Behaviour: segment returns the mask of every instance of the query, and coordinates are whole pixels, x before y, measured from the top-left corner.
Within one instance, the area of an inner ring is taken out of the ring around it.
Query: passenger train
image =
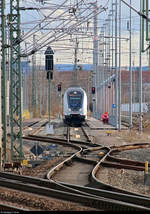
[[[87,96],[85,91],[80,87],[71,87],[67,89],[64,94],[64,123],[68,124],[69,125],[81,125],[87,118]]]

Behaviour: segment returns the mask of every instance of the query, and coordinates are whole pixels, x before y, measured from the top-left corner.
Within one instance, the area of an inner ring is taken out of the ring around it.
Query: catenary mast
[[[11,156],[12,160],[20,159],[19,160],[23,158],[22,139],[22,112],[21,104],[22,106],[21,99],[21,70],[20,49],[20,15],[19,4],[19,0],[10,0],[10,29],[10,116],[11,136]]]

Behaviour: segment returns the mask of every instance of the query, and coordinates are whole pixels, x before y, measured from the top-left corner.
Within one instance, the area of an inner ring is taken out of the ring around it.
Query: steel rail
[[[29,140],[33,140],[45,142],[49,142],[50,144],[50,142],[55,143],[62,144],[60,143],[64,144],[65,143],[67,145],[70,143],[71,144],[74,145],[72,144],[76,145],[77,144],[85,146],[89,146],[93,147],[100,146],[99,144],[95,144],[94,142],[94,144],[89,142],[90,143],[84,142],[86,141],[71,140],[69,142],[69,143],[68,143],[66,139],[52,137],[48,137],[36,135],[33,135],[29,134],[28,136],[24,136],[23,139]]]
[[[127,169],[139,171],[143,171],[146,169],[143,167],[130,165],[123,163],[112,162],[108,161],[104,161],[103,163],[102,161],[102,166],[107,167],[111,167],[119,169]]]
[[[70,161],[70,164],[73,160],[74,159],[78,158],[79,160],[79,153],[80,155],[81,151],[85,151],[81,149],[80,151],[79,151],[75,154],[71,156],[57,166],[54,167],[49,173],[48,177],[51,177],[55,173],[62,168],[64,164],[68,164]],[[128,202],[130,198],[130,202],[131,201],[133,201],[133,205],[135,202],[136,206],[139,204],[140,204],[140,202],[136,202],[139,200],[134,198],[140,196],[135,194],[130,195],[130,197],[129,196],[129,193],[127,197],[123,196],[122,197],[121,201],[126,202]],[[118,150],[118,148],[113,148],[106,154],[104,154],[104,156],[101,160],[102,163],[104,161],[106,157],[110,156],[110,155],[113,149],[113,152],[116,152],[115,149]],[[149,204],[149,198],[147,198],[143,196],[141,196],[143,201],[143,199],[146,201],[143,206],[143,202],[142,202],[141,206],[150,207],[146,204]],[[64,187],[70,184],[66,184],[61,182],[57,182],[54,184],[59,186],[60,185]],[[127,191],[120,191],[118,189],[114,188],[113,190],[115,191],[119,191],[119,193],[119,195],[124,193],[128,193],[129,192]],[[108,192],[107,193],[107,198],[108,196],[109,199],[109,195],[114,195],[115,192],[110,191]],[[82,191],[84,195],[87,190],[85,191],[80,189],[81,193]],[[44,140],[49,140],[51,139],[46,137]],[[90,190],[88,188],[88,194],[91,194]],[[95,149],[96,151],[96,148],[90,148],[90,150]],[[134,195],[135,197],[131,200],[131,198]],[[37,136],[40,138],[39,140],[41,140],[42,137]],[[118,201],[118,194],[116,197]],[[69,191],[74,191],[74,187],[73,190],[71,187],[72,190]],[[104,193],[103,194],[106,198],[106,195]],[[95,188],[95,184],[94,182],[94,186]],[[98,197],[97,195],[94,197]],[[72,142],[71,145],[73,145]],[[90,143],[89,143],[90,145],[92,144]],[[87,149],[86,149],[87,151],[89,150]],[[85,161],[90,161],[88,160],[87,160]],[[92,171],[91,175],[93,173]],[[99,185],[98,185],[99,187],[101,186]],[[114,197],[112,198],[113,200],[114,198]],[[60,139],[59,140],[62,142]],[[82,159],[81,156],[80,158]],[[105,187],[106,188],[107,184]],[[57,138],[56,140],[58,140]],[[95,146],[97,146],[96,144]],[[94,162],[93,163],[94,165]],[[104,185],[103,186],[104,188]],[[120,193],[121,192],[123,193]],[[141,198],[140,199],[141,201]],[[110,197],[111,198],[111,196]]]
[[[81,126],[82,131],[84,134],[87,140],[87,142],[91,142],[92,143],[90,138],[88,134],[84,128],[85,127]]]
[[[89,136],[83,127],[83,126],[80,127],[78,127],[78,129],[82,129],[81,130],[84,135],[86,139],[86,142],[90,143],[94,143],[90,141],[92,140],[89,138]],[[69,126],[67,126],[67,132],[66,136],[67,142],[71,141],[70,132],[71,127]]]
[[[117,168],[117,166],[120,168],[125,168],[137,170],[144,170],[143,165],[144,167],[144,163],[137,161],[130,160],[113,157],[112,154],[122,151],[126,149],[140,148],[140,144],[135,144],[131,145],[127,145],[115,147],[111,147],[116,149],[111,149],[109,153],[102,159],[99,161],[93,170],[91,174],[91,178],[93,182],[93,186],[96,186],[97,188],[101,188],[117,192],[128,194],[141,196],[147,198],[147,197],[141,194],[139,194],[133,193],[124,189],[121,189],[105,183],[97,179],[96,175],[98,171],[99,170],[101,165],[106,166],[111,166],[115,168]],[[145,143],[141,144],[141,148],[148,147],[146,146],[150,145],[150,144]],[[111,160],[111,162],[108,162],[108,160]],[[112,162],[113,161],[115,162]],[[117,163],[118,162],[120,163]]]
[[[115,157],[111,155],[108,155],[108,157],[106,159],[109,161],[115,162],[123,164],[127,164],[133,166],[139,166],[144,167],[145,165],[145,163],[143,162],[132,160],[127,159],[123,158],[125,159]]]
[[[135,170],[144,171],[145,167],[145,163],[143,162],[132,160],[127,159],[123,158],[124,159],[115,157],[114,158],[113,154],[117,154],[119,152],[126,150],[136,149],[143,148],[149,148],[150,146],[150,144],[149,143],[145,143],[139,144],[135,143],[137,144],[132,144],[114,147],[111,150],[108,156],[107,156],[105,161],[103,162],[102,163],[103,166],[118,168],[131,169]]]
[[[1,211],[1,213],[4,213],[2,211],[9,211],[10,214],[10,211],[14,212],[13,211],[18,211],[18,213],[22,211],[30,211],[28,209],[20,208],[12,205],[6,205],[6,204],[2,204],[2,203],[0,203],[0,211]],[[5,213],[5,212],[4,212]],[[15,213],[15,212],[14,213]],[[16,213],[17,213],[17,212]]]
[[[106,198],[98,198],[101,196],[87,196],[85,193],[85,192],[79,194],[71,193],[69,193],[76,190],[70,190],[67,192],[66,193],[67,190],[63,191],[63,192],[58,189],[56,194],[55,190],[52,191],[52,188],[48,188],[50,190],[49,192],[53,192],[54,193],[50,196],[54,197],[68,200],[81,202],[82,199],[83,204],[86,203],[84,204],[90,203],[90,206],[102,209],[103,206],[105,210],[119,210],[117,209],[124,210],[137,210],[150,209],[148,208],[139,206],[131,205],[130,203],[118,202],[114,200]],[[30,190],[31,192],[41,194],[48,195],[48,194],[48,190],[44,190],[48,187],[41,187],[40,188],[40,190],[36,188],[38,188],[37,186],[35,189],[35,184],[34,182],[33,189],[31,188],[32,180],[33,179],[29,178],[30,186],[27,185],[29,184],[24,184],[28,181],[24,179],[23,184],[22,184],[15,181],[13,182],[14,176],[12,179],[11,177],[12,184],[10,184],[6,179],[4,183],[4,174],[1,176],[2,178],[0,182],[0,185],[9,187],[11,188],[19,188],[19,190],[28,191]],[[65,163],[67,163],[70,161],[82,151],[82,148],[73,155],[66,159]],[[43,180],[41,181],[40,179],[40,187],[41,186],[42,186],[45,181]],[[77,148],[79,146],[70,143],[69,145],[70,145]],[[58,166],[60,167],[59,169],[63,166],[61,165]],[[55,182],[55,189],[57,184]],[[75,196],[70,196],[73,194],[75,194]],[[16,183],[17,183],[18,186],[16,187]],[[55,167],[55,170],[58,170],[58,168],[56,169]],[[44,189],[43,191],[41,188],[44,188]],[[46,140],[48,139],[44,139],[44,141]],[[7,174],[8,177],[8,173],[4,173]],[[62,187],[65,188],[65,186]],[[36,181],[37,182],[38,178]],[[59,184],[57,187],[58,188]],[[67,193],[67,197],[66,195]],[[98,202],[98,206],[97,204]]]
[[[65,183],[58,184],[57,182],[49,181],[45,179],[38,178],[27,176],[13,175],[15,174],[9,173],[0,172],[0,186],[1,184],[1,178],[2,180],[2,186],[4,186],[10,187],[8,184],[7,186],[8,182],[5,186],[4,177],[6,180],[8,179],[15,182],[12,183],[17,183],[17,185],[21,184],[21,181],[23,184],[27,184],[30,183],[30,187],[32,185],[47,188],[51,191],[52,190],[56,191],[55,190],[67,192],[74,193],[82,195],[87,195],[91,197],[96,197],[94,198],[102,197],[111,199],[120,200],[120,193],[112,192],[113,191],[99,190],[94,188],[86,187],[75,185],[63,184]],[[141,196],[137,196],[135,197],[130,195],[124,194],[124,201],[129,200],[132,202],[141,204],[139,202],[137,203],[137,197],[138,197],[140,201],[145,201],[145,203],[149,208],[150,204],[150,199]],[[16,188],[16,186],[12,186],[11,184],[11,188]],[[22,188],[18,190],[22,190],[25,191]],[[69,187],[69,189],[67,188],[65,187]]]
[[[146,148],[150,147],[150,143],[136,143],[132,144],[128,144],[119,146],[112,146],[110,147],[112,151],[111,153],[119,152],[125,150],[137,149],[142,148]]]
[[[18,182],[14,174],[13,179],[8,179],[0,177],[0,186],[3,186],[8,188],[15,189],[26,192],[34,193],[35,194],[42,195],[59,199],[73,201],[71,202],[76,202],[86,206],[89,206],[95,208],[114,211],[119,210],[129,211],[133,210],[134,211],[144,210],[148,210],[150,209],[142,206],[133,205],[129,203],[119,202],[121,201],[116,201],[112,199],[106,199],[103,197],[97,197],[89,196],[81,194],[67,192],[45,187],[41,186],[34,185],[30,183],[24,183],[28,180],[24,180],[24,182]]]
[[[139,205],[145,206],[150,208],[150,203],[149,205],[150,199],[150,198],[146,197],[143,195],[135,194],[131,194],[127,191],[120,191],[116,188],[112,189],[115,191],[108,191],[101,189],[99,190],[94,188],[108,187],[104,184],[100,185],[101,184],[99,181],[95,183],[95,180],[90,187],[85,187],[77,185],[71,184],[67,184],[63,182],[57,182],[56,181],[57,185],[67,186],[67,187],[79,190],[82,192],[86,192],[89,194],[96,195],[98,198],[98,196],[102,196],[109,199],[113,199],[125,202],[129,202],[134,204]],[[77,157],[79,155],[79,151],[75,158],[82,159],[82,161],[84,161],[89,163],[92,164],[96,163],[96,162]],[[112,150],[108,150],[108,152],[104,154],[104,155],[101,159],[102,162]],[[51,180],[52,180],[52,175],[53,175],[52,171],[49,173],[47,177]],[[57,167],[56,165],[55,170],[55,171],[59,170],[61,168],[57,169]],[[91,175],[93,172],[92,170],[92,172]],[[118,191],[120,192],[117,192]]]
[[[123,159],[123,160],[112,156],[111,154],[113,154],[119,151],[136,148],[141,148],[149,147],[150,145],[150,144],[146,143],[141,144],[143,145],[139,144],[127,145],[116,147],[113,146],[109,154],[108,154],[106,159],[104,162],[102,160],[103,165],[112,166],[118,165],[118,168],[125,168],[139,170],[144,170],[144,163],[131,160]],[[26,139],[32,140],[36,140],[48,142],[57,143],[63,144],[67,141],[64,139],[53,138],[38,136],[31,135],[27,137],[23,137]],[[97,148],[96,146],[99,144],[92,144],[89,142],[88,144],[85,142],[78,141],[72,140],[70,144],[70,146],[75,147],[73,146],[74,144],[72,143],[88,145],[93,146],[94,146],[96,150]],[[117,162],[121,163],[120,164],[107,162],[106,160],[109,160]],[[84,149],[84,153],[86,151],[91,151],[88,149]],[[93,149],[94,148],[90,149],[93,150]]]

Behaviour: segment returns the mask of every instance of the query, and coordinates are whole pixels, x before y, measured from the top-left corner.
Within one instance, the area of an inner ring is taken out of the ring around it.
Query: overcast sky
[[[42,10],[37,12],[38,11],[33,11],[28,11],[22,12],[22,22],[26,21],[30,22],[34,20],[38,20],[42,18],[44,14],[46,14],[51,10]],[[39,3],[34,0],[23,0],[19,3],[22,5],[29,6],[33,6],[48,7],[51,9],[53,6],[54,8],[54,1],[56,5],[57,4],[61,4],[65,1],[63,0],[54,0],[56,1],[49,0],[45,1],[49,3],[50,4],[44,4],[44,5]],[[98,0],[98,6],[103,6],[108,9],[104,12],[99,15],[99,23],[104,22],[110,12],[110,11],[112,8],[112,1],[114,2],[117,0]],[[122,4],[122,19],[126,19],[129,18],[129,8],[123,2]],[[138,10],[140,9],[140,0],[131,0],[131,5]],[[135,20],[137,19],[138,15],[134,12],[132,12],[132,20],[133,18],[135,28],[137,28],[137,24]],[[82,2],[85,2],[85,5],[89,5],[90,2],[93,2],[93,0],[85,0]],[[71,4],[71,2],[77,2],[77,0],[71,0],[73,1],[68,1],[69,7]],[[127,3],[130,3],[130,0],[126,0]],[[125,30],[125,29],[126,28],[122,29]]]
[[[36,10],[30,10],[22,11],[21,14],[21,23],[23,23],[21,26],[22,30],[26,33],[31,28],[39,21],[42,19],[52,11],[56,8],[56,6],[61,4],[66,0],[45,0],[45,1],[50,4],[41,4],[34,0],[21,0],[20,3],[21,6],[30,7],[47,7],[47,9],[35,11]],[[69,39],[67,42],[57,42],[57,46],[60,45],[60,46],[65,45],[71,45],[70,51],[68,50],[60,51],[56,51],[55,59],[56,63],[68,63],[66,62],[73,63],[74,61],[74,47],[75,43],[72,42],[68,43]],[[83,48],[82,50],[79,50],[79,56],[83,61],[83,63],[92,63],[92,39],[89,38],[89,40],[82,39],[80,43],[79,42],[79,46]],[[138,46],[139,42],[138,43],[139,27],[139,15],[132,11],[132,35],[134,38],[133,43],[133,47],[132,49],[137,55],[134,55],[134,59],[135,58],[137,62],[134,64],[138,64]],[[97,0],[99,8],[100,6],[105,7],[106,11],[103,12],[98,15],[98,28],[100,32],[100,29],[106,21],[104,20],[108,19],[108,14],[110,14],[110,10],[112,9],[112,1],[114,4],[117,0]],[[122,3],[122,10],[121,29],[123,36],[124,34],[128,36],[129,36],[127,29],[127,21],[129,21],[129,11],[130,13],[129,7]],[[123,57],[123,65],[128,64],[127,59],[128,61],[128,46],[126,42],[123,42],[122,45],[126,48],[126,52],[124,56]],[[131,4],[135,9],[140,10],[140,0],[131,0]],[[88,8],[91,2],[92,4],[94,0],[84,0],[82,5]],[[78,2],[82,0],[69,0],[68,3],[68,7],[71,7],[72,3]],[[51,26],[55,27],[56,23],[52,22],[51,21]],[[147,64],[147,56],[145,56],[145,63],[143,64]],[[90,26],[91,27],[93,28],[92,19]],[[44,31],[42,32],[41,30],[41,36],[43,35],[44,37]],[[130,3],[130,0],[124,0],[128,3]],[[31,44],[33,40],[33,36],[30,40]],[[85,47],[90,49],[87,51],[84,49]],[[42,57],[43,57],[42,62],[44,58],[44,53]],[[37,34],[37,39],[39,35],[40,34]],[[9,4],[6,5],[9,6]]]

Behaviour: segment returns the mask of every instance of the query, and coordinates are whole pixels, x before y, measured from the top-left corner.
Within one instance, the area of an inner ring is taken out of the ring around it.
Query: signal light
[[[92,94],[95,94],[95,87],[92,87]]]
[[[58,84],[58,91],[61,91],[61,84]]]
[[[52,81],[53,77],[53,72],[51,71],[47,71],[47,79],[51,79]]]

